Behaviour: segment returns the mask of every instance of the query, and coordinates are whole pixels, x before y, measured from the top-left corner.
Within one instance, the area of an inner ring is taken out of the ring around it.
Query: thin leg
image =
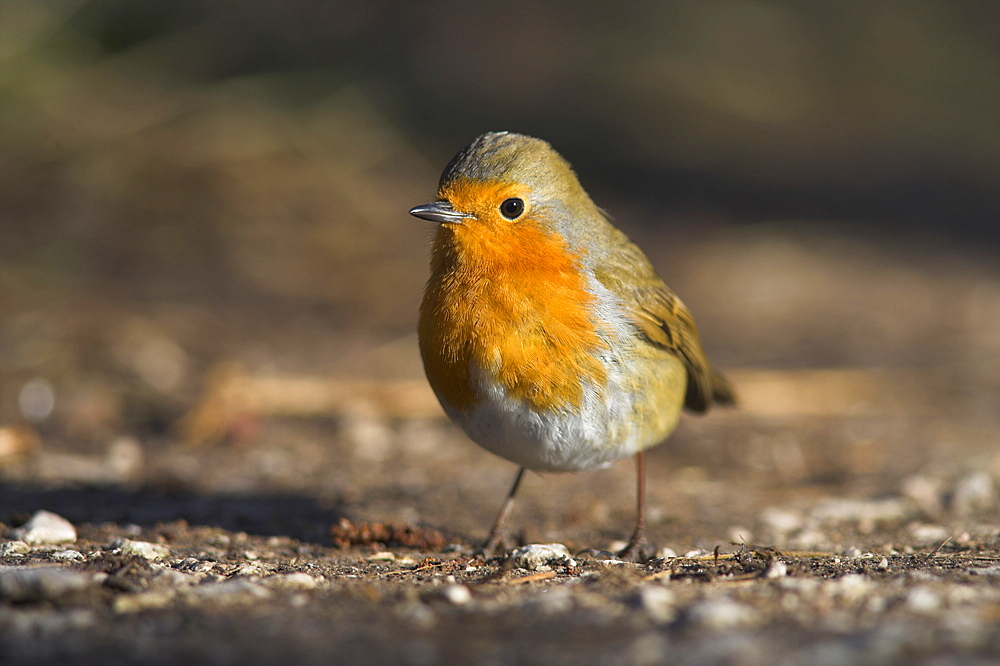
[[[646,482],[644,452],[635,453],[637,480],[637,516],[635,529],[626,548],[619,553],[619,557],[627,561],[643,561],[652,556],[647,539],[645,529],[645,506]]]
[[[516,494],[525,471],[525,467],[520,467],[518,472],[494,522],[487,539],[482,545],[478,551],[489,557],[495,555],[499,551],[503,550],[504,542],[504,525],[513,507]]]

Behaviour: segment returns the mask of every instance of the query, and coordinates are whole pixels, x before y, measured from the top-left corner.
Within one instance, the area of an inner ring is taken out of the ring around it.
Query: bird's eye
[[[508,219],[513,220],[520,216],[524,211],[524,203],[522,199],[518,198],[508,198],[501,203],[499,208],[502,215]]]

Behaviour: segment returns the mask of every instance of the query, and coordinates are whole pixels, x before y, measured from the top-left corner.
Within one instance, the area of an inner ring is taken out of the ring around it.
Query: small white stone
[[[920,545],[939,545],[947,539],[951,534],[947,529],[939,525],[935,525],[918,523],[910,526],[908,530],[912,538]]]
[[[575,566],[576,562],[572,559],[568,550],[565,545],[556,543],[548,544],[532,544],[519,548],[512,553],[511,557],[515,566],[529,570],[540,571],[547,570],[548,565],[562,565]]]
[[[170,555],[170,550],[165,546],[149,542],[124,539],[118,543],[118,549],[122,555],[131,556],[136,556],[148,560],[156,560],[165,558]]]
[[[642,608],[655,623],[667,623],[673,621],[678,614],[675,603],[675,594],[668,588],[661,585],[649,585],[639,590],[639,602]]]
[[[723,597],[719,597],[698,602],[689,609],[689,619],[696,624],[700,625],[707,629],[721,631],[745,626],[751,623],[756,616],[756,612],[750,607],[742,603]]]
[[[753,543],[753,533],[748,527],[736,525],[728,528],[727,535],[730,542],[741,544]]]
[[[282,589],[296,589],[303,590],[314,589],[320,584],[320,580],[314,576],[303,572],[293,572],[284,574],[277,574],[265,577],[260,582],[270,587]]]
[[[844,557],[851,558],[857,558],[862,555],[862,551],[855,547],[850,547],[843,551],[842,554]]]
[[[20,557],[30,552],[31,548],[28,544],[21,540],[12,540],[0,544],[0,557]]]
[[[657,557],[664,559],[669,559],[676,558],[677,554],[675,550],[669,547],[665,547],[657,552]]]
[[[695,549],[686,552],[683,557],[688,558],[696,558],[711,554],[707,551],[702,549]]]
[[[889,562],[886,557],[882,557],[878,563],[876,564],[875,568],[883,571],[889,569]]]
[[[29,544],[52,544],[76,541],[77,533],[74,526],[63,517],[49,511],[41,510],[34,513],[30,519],[20,528],[14,531],[14,535]]]
[[[776,508],[769,508],[762,513],[761,520],[766,526],[775,532],[782,534],[786,534],[801,528],[803,524],[803,519],[800,513],[788,510]]]
[[[870,579],[860,574],[848,574],[826,583],[827,588],[840,596],[844,600],[849,602],[861,599],[869,594],[874,584]]]
[[[60,561],[79,561],[84,559],[84,555],[78,551],[71,549],[64,549],[53,552],[50,556],[53,560]]]
[[[0,598],[16,603],[46,601],[56,600],[71,595],[91,586],[99,585],[100,581],[98,577],[69,569],[65,567],[43,567],[35,568],[13,567],[0,567]]]
[[[390,551],[380,551],[368,557],[366,561],[375,562],[388,562],[393,561],[397,558],[394,553]]]
[[[246,579],[231,579],[224,582],[218,582],[206,583],[190,588],[195,597],[207,601],[230,605],[245,603],[267,599],[274,593],[266,587]]]
[[[916,587],[909,592],[906,599],[906,603],[909,608],[915,612],[924,613],[934,613],[939,610],[941,604],[941,600],[938,594],[926,587]]]
[[[780,560],[775,560],[768,568],[765,573],[765,577],[768,579],[779,579],[785,577],[787,574],[787,564]]]
[[[472,600],[472,596],[468,587],[462,584],[450,584],[443,588],[442,593],[446,600],[455,605],[463,605],[468,603]]]
[[[992,478],[989,473],[983,470],[977,470],[965,475],[957,481],[952,492],[950,505],[952,509],[961,515],[968,515],[978,511],[990,510],[997,505],[997,490]]]

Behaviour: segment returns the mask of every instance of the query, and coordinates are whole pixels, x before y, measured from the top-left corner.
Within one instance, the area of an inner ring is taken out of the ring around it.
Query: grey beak
[[[426,204],[417,206],[409,210],[409,214],[422,219],[443,223],[456,223],[460,224],[465,219],[472,217],[471,215],[454,210],[450,202],[446,201],[437,201]]]

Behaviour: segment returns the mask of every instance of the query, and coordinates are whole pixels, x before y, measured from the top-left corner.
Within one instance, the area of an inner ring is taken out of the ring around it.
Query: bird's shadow
[[[158,524],[184,520],[190,525],[208,526],[260,536],[286,536],[293,539],[324,545],[330,544],[329,528],[344,516],[340,502],[322,502],[315,496],[291,493],[200,493],[192,491],[147,487],[129,488],[118,486],[75,485],[52,487],[37,484],[0,481],[0,521],[8,525],[19,525],[33,512],[43,509],[59,514],[74,523],[111,523],[151,528]]]

